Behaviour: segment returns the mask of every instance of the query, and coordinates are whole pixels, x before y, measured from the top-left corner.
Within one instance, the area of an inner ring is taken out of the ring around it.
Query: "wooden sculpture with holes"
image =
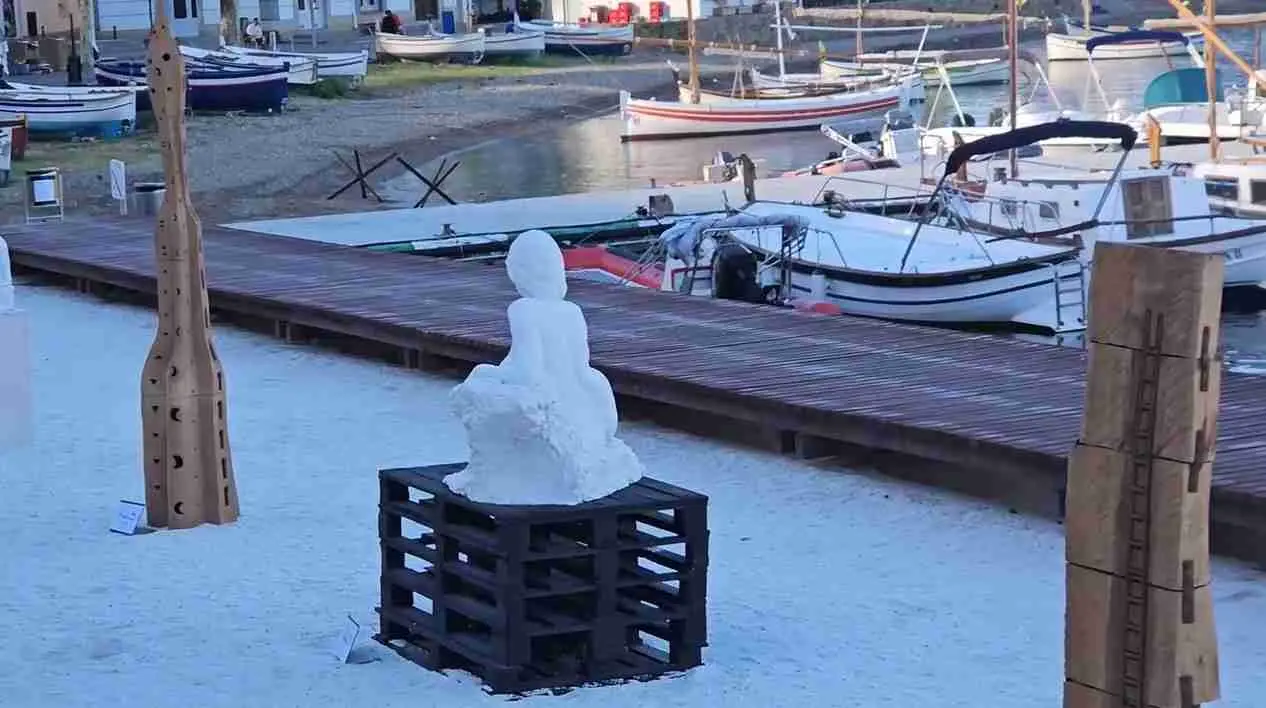
[[[235,521],[239,512],[227,431],[226,406],[223,373],[212,342],[200,223],[191,203],[185,164],[185,66],[171,33],[167,14],[159,2],[159,16],[149,38],[147,79],[162,149],[166,186],[165,200],[158,217],[155,239],[159,327],[143,371],[142,392],[147,522],[153,527],[188,528],[204,523],[220,524]]]

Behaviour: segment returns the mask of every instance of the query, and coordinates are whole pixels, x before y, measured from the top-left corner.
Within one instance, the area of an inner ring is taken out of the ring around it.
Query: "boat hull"
[[[614,28],[594,28],[586,26],[541,22],[520,22],[517,27],[523,31],[544,31],[545,52],[552,53],[569,54],[582,53],[586,55],[624,55],[630,53],[634,37],[633,26]]]
[[[229,46],[220,48],[225,52],[240,56],[253,57],[272,57],[284,59],[296,57],[315,60],[318,79],[339,77],[362,78],[367,75],[369,54],[367,50],[356,52],[330,53],[273,52],[262,50],[255,50]]]
[[[546,49],[545,32],[541,31],[521,31],[487,34],[485,38],[485,56],[491,58],[513,56],[528,57],[541,55]]]
[[[183,56],[195,62],[233,69],[266,69],[287,71],[287,82],[292,85],[314,85],[318,78],[317,63],[315,59],[300,57],[278,57],[243,55],[227,52],[215,52],[193,47],[181,46],[180,50]]]
[[[782,99],[720,99],[713,103],[695,104],[632,99],[627,92],[621,92],[621,108],[625,121],[623,141],[676,138],[818,129],[823,123],[877,116],[901,107],[901,89],[895,86],[879,90],[808,98]]]
[[[286,71],[280,70],[234,71],[202,70],[196,67],[189,71],[187,104],[191,110],[222,111],[237,110],[271,112],[282,110],[288,99],[288,84]],[[102,63],[97,64],[95,71],[98,84],[109,86],[145,86],[145,64],[138,62]],[[142,91],[137,94],[138,109],[150,109],[148,92]]]
[[[1106,45],[1096,49],[1094,57],[1095,61],[1104,60],[1122,60],[1156,58],[1168,56],[1184,56],[1188,54],[1187,47],[1176,43],[1161,43],[1151,41],[1110,45]],[[1094,36],[1106,36],[1113,33],[1100,31],[1089,35],[1078,35],[1054,33],[1047,34],[1045,40],[1048,61],[1087,61],[1086,42]],[[1204,39],[1199,32],[1186,35],[1192,46],[1201,47]]]
[[[59,94],[51,91],[26,93],[5,91],[0,93],[0,119],[12,120],[25,115],[27,130],[31,135],[92,135],[104,137],[119,137],[132,133],[136,123],[136,95],[127,91],[110,93],[82,94]]]
[[[412,36],[383,33],[376,33],[375,38],[375,50],[377,54],[389,56],[400,59],[437,61],[463,57],[480,58],[485,54],[486,38],[481,32],[462,35],[432,35]]]

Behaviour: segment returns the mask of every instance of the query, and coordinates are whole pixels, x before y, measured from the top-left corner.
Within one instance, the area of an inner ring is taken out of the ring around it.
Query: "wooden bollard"
[[[1071,455],[1067,483],[1067,603],[1065,708],[1189,708],[1219,697],[1219,674],[1210,585],[1208,538],[1211,477],[1222,364],[1218,349],[1223,267],[1222,256],[1126,244],[1097,244],[1094,256],[1089,323],[1089,363],[1081,437]]]

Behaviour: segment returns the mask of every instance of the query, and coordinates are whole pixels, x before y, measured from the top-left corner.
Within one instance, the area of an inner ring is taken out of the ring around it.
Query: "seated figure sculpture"
[[[572,505],[604,496],[637,481],[645,471],[633,451],[616,436],[618,415],[612,390],[604,375],[590,367],[586,323],[580,308],[564,299],[567,287],[562,253],[550,234],[536,230],[520,234],[512,243],[506,261],[507,273],[521,296],[507,308],[511,338],[510,352],[499,365],[479,365],[452,393],[453,404],[466,429],[471,453],[469,466],[445,480],[452,490],[480,503]]]

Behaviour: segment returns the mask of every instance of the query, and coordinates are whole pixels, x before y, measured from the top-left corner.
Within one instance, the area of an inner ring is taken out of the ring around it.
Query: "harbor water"
[[[700,179],[702,166],[720,152],[752,155],[761,176],[803,167],[823,159],[838,147],[817,131],[621,143],[621,117],[614,111],[586,120],[554,124],[524,135],[490,141],[444,156],[448,165],[460,160],[460,165],[443,184],[444,191],[461,203],[662,185]],[[1085,110],[1093,114],[1103,112],[1106,100],[1131,112],[1140,109],[1141,96],[1150,81],[1173,66],[1191,65],[1185,57],[1098,62],[1095,67],[1103,85],[1102,95],[1086,62],[1055,62],[1045,66],[1053,92],[1048,92],[1032,69],[1019,82],[1019,98],[1043,106]],[[1266,297],[1236,295],[1235,310],[1225,313],[1223,337],[1226,356],[1236,370],[1266,374],[1266,311]],[[964,86],[954,90],[962,110],[983,125],[993,110],[1007,107],[1009,96],[1006,86]],[[411,205],[426,188],[408,174],[385,183],[383,197]],[[936,89],[929,88],[922,121],[946,126],[957,110],[946,94],[935,101]],[[1223,34],[1233,49],[1251,58],[1253,37],[1251,31],[1231,31]],[[1228,62],[1219,61],[1219,81],[1225,86],[1244,85],[1244,76]],[[434,174],[442,162],[436,159],[420,168],[424,174]],[[728,88],[729,78],[716,81],[716,88]],[[671,100],[675,90],[657,97]],[[1041,45],[1026,48],[1040,53]]]

